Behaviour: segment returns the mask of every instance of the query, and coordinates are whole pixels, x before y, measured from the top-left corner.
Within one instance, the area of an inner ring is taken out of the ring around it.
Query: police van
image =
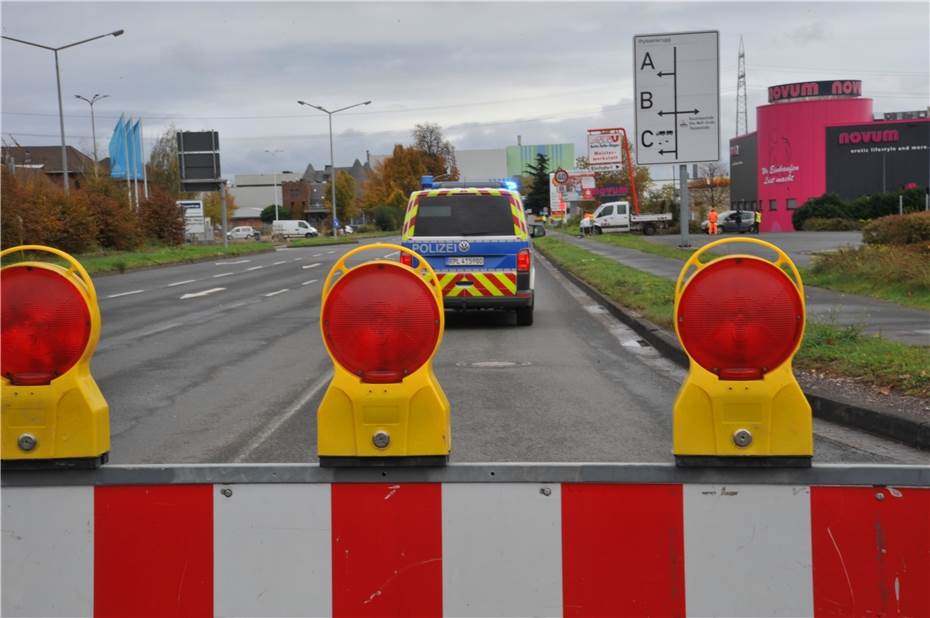
[[[515,184],[509,181],[451,182],[433,182],[429,176],[422,178],[422,190],[411,193],[406,210],[402,233],[402,245],[422,255],[436,272],[442,289],[445,309],[462,310],[486,309],[516,310],[517,325],[526,326],[533,324],[534,298],[534,270],[530,247],[530,237],[521,199]],[[409,264],[413,259],[408,255],[402,255],[401,260]]]

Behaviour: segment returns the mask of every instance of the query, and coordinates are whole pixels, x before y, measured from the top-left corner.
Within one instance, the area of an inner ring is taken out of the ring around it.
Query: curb
[[[918,449],[930,450],[930,423],[923,423],[899,416],[865,408],[852,404],[835,400],[810,390],[804,390],[815,417],[862,430],[877,436],[894,440]],[[664,356],[684,368],[689,368],[689,359],[675,336],[663,328],[609,299],[549,256],[538,247],[533,247],[544,259],[570,281],[603,306],[615,317],[633,330]]]
[[[245,252],[229,256],[204,256],[180,261],[146,265],[136,267],[128,268],[122,271],[116,270],[110,270],[93,273],[89,273],[92,278],[114,276],[161,268],[211,261],[221,259],[229,259],[242,256],[256,255],[274,252],[275,248]]]

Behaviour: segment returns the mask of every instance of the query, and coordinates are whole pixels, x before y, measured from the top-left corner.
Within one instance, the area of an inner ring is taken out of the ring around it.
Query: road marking
[[[313,279],[302,283],[301,285],[304,286],[314,283],[318,281],[317,279]]]
[[[304,269],[308,269],[320,266],[320,263],[312,263],[314,264],[305,265],[300,268]]]
[[[273,265],[278,265],[286,263],[286,260],[280,260],[282,261],[277,261],[272,264]]]
[[[222,273],[214,275],[213,274],[213,278],[217,278],[229,276],[230,276],[236,273],[230,272],[226,272],[228,273]]]
[[[331,250],[326,252],[327,254],[331,254],[335,253],[335,250]]]
[[[146,290],[136,290],[127,292],[112,294],[105,297],[108,299],[115,298],[132,295],[143,293]]]
[[[289,291],[290,290],[286,288],[284,289],[279,290],[269,293],[263,295],[266,297],[270,297],[285,293]]]
[[[317,254],[314,254],[310,257],[320,257],[324,254],[320,253],[315,253]]]
[[[246,271],[253,271],[261,269],[265,268],[264,267],[260,265],[258,266],[251,267],[246,269]]]
[[[247,263],[251,261],[250,259],[241,259],[243,260],[231,261],[219,262],[215,263],[216,266],[233,265]]]
[[[295,258],[291,261],[300,261],[304,259],[303,257],[298,257],[296,258]]]
[[[196,282],[198,280],[185,280],[183,281],[175,282],[167,285],[167,287],[173,287],[183,285],[190,283]]]
[[[331,378],[331,373],[322,377],[305,391],[297,402],[282,415],[270,424],[265,425],[265,429],[253,438],[234,459],[234,462],[241,462],[271,437],[288,421],[295,415],[301,412],[306,412],[306,406],[329,382]]]
[[[221,288],[214,288],[206,290],[201,292],[185,294],[180,297],[181,300],[186,299],[192,298],[201,297],[217,292],[225,290],[226,288],[219,287]]]
[[[386,258],[394,257],[399,255],[399,251],[395,251],[384,255],[383,257]]]
[[[139,333],[138,338],[146,337],[179,327],[185,325],[181,322],[172,322],[155,327],[149,330]]]

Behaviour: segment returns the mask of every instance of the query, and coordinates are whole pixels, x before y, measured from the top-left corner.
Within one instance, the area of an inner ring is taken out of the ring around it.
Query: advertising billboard
[[[730,195],[733,209],[748,210],[753,209],[758,200],[757,177],[757,134],[755,132],[730,139],[730,174],[731,178]]]
[[[865,194],[892,192],[913,185],[926,189],[930,180],[930,120],[911,120],[826,127],[826,192],[835,193],[844,199],[851,199]]]
[[[596,171],[611,171],[620,170],[623,162],[623,130],[619,128],[608,128],[606,129],[589,129],[587,133],[587,141],[589,169]]]

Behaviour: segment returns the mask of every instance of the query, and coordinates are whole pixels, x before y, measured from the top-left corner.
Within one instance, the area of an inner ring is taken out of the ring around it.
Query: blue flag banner
[[[144,173],[143,147],[141,129],[141,119],[138,119],[133,126],[132,133],[133,137],[134,153],[133,157],[134,171],[133,178],[136,180],[142,180]]]
[[[122,115],[115,125],[109,145],[110,167],[110,174],[112,178],[122,179],[126,177],[127,167],[125,141],[125,125]]]

